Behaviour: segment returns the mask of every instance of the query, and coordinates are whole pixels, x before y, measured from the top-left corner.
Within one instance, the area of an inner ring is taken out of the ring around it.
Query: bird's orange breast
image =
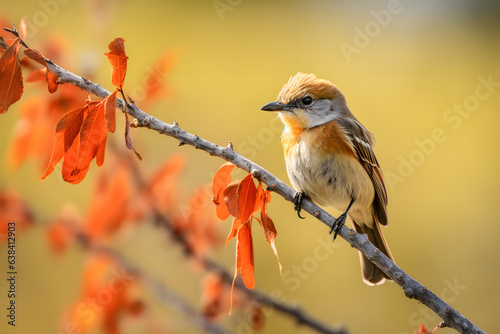
[[[344,154],[356,157],[356,154],[352,145],[345,132],[334,120],[325,124],[309,129],[305,129],[292,122],[287,122],[287,127],[283,133],[281,139],[285,155],[288,157],[300,142],[301,143],[318,154],[330,155],[333,154]]]

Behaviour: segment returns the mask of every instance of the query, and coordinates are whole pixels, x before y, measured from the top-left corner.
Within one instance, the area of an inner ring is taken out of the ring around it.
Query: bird
[[[281,141],[283,148],[288,176],[292,186],[297,192],[295,199],[295,209],[300,218],[304,218],[300,214],[302,200],[306,197],[324,208],[333,208],[342,213],[335,221],[329,233],[335,232],[334,239],[348,216],[351,220],[354,228],[358,233],[366,234],[370,242],[394,262],[393,257],[381,229],[388,224],[387,209],[388,199],[387,190],[382,171],[373,150],[374,136],[358,120],[348,108],[345,97],[333,83],[327,80],[319,79],[313,74],[299,72],[290,78],[278,94],[278,100],[264,105],[261,110],[272,112],[277,112],[284,125]],[[360,253],[360,258],[363,281],[369,285],[379,285],[390,279],[384,272]]]

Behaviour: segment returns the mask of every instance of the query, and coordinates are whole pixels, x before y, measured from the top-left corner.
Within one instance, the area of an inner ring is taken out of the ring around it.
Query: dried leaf
[[[114,133],[116,128],[116,97],[117,91],[115,91],[106,98],[105,106],[106,124],[109,131],[109,132]]]
[[[215,174],[213,178],[212,187],[212,191],[213,197],[214,199],[218,198],[218,195],[221,190],[231,182],[231,173],[235,166],[234,164],[230,163],[225,163],[225,164],[221,166]]]
[[[18,56],[18,50],[20,46],[20,41],[18,37],[15,40],[2,55],[0,58],[0,114],[6,113],[10,106],[21,98],[23,91],[23,81],[20,63]]]
[[[85,110],[85,106],[84,108],[76,109],[67,113],[62,116],[57,124],[52,155],[46,171],[42,177],[42,180],[52,173],[56,166],[73,144],[80,130],[83,121]]]
[[[42,179],[46,178],[52,172],[59,161],[64,157],[62,168],[63,179],[69,183],[76,184],[82,181],[85,177],[91,162],[95,158],[98,166],[102,165],[104,161],[104,155],[107,138],[108,129],[105,115],[106,111],[106,105],[109,99],[113,100],[116,96],[112,94],[100,101],[88,101],[84,107],[69,112],[62,116],[57,125],[55,135],[53,151],[49,165]]]
[[[218,200],[221,204],[220,206],[224,208],[228,213],[234,217],[237,217],[238,209],[238,188],[242,180],[238,180],[233,182],[232,182],[226,186],[223,190],[225,190],[218,196],[223,198]],[[218,217],[221,218],[223,217]],[[224,218],[225,219],[228,217]]]
[[[235,166],[234,164],[230,163],[226,163],[220,167],[214,176],[212,186],[213,201],[216,206],[216,212],[219,219],[224,220],[228,218],[230,214],[227,206],[226,197],[228,202],[234,203],[234,212],[233,216],[236,216],[236,204],[237,196],[231,196],[232,194],[236,195],[237,186],[232,188],[228,189],[228,185],[231,181],[231,173]],[[234,201],[232,200],[234,197]]]
[[[30,48],[29,48],[24,51],[24,52],[26,56],[33,60],[37,62],[46,68],[46,80],[48,85],[48,89],[50,93],[54,93],[57,90],[58,86],[57,79],[58,81],[58,76],[51,71],[49,69],[45,58],[38,50]]]
[[[127,60],[128,58],[125,53],[124,40],[123,38],[115,38],[108,46],[110,52],[105,54],[108,58],[111,64],[112,68],[112,84],[116,87],[120,88],[123,87],[127,69]]]
[[[237,215],[236,217],[242,221],[248,221],[252,214],[255,206],[256,198],[256,188],[253,179],[253,175],[250,173],[241,181],[238,187],[238,202]]]
[[[130,135],[130,123],[127,112],[124,112],[125,116],[126,125],[125,132],[125,140],[127,148],[134,151],[138,159],[142,161],[142,157],[136,150],[132,142]]]
[[[237,272],[240,272],[246,287],[252,290],[255,286],[254,269],[254,260],[253,243],[252,238],[250,221],[241,226],[238,232],[237,252],[236,259],[236,264]]]
[[[261,199],[261,220],[260,222],[264,232],[267,241],[270,245],[277,259],[281,276],[282,274],[282,266],[280,262],[279,258],[275,244],[275,239],[277,235],[277,231],[276,230],[273,222],[271,218],[267,214],[267,203],[269,203],[271,194],[269,190],[263,192]]]

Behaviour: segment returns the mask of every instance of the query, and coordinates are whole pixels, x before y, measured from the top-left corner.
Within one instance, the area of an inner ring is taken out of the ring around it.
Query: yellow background
[[[95,72],[94,80],[111,90],[109,62],[103,55],[112,39],[123,36],[129,61],[125,90],[140,86],[149,66],[166,50],[176,50],[179,59],[166,78],[171,93],[148,111],[168,123],[176,121],[186,130],[225,147],[230,140],[237,150],[288,183],[279,138],[281,127],[274,115],[258,110],[264,104],[275,100],[283,84],[297,71],[310,72],[335,83],[345,95],[352,112],[376,136],[376,154],[389,183],[389,226],[384,232],[398,265],[490,334],[500,331],[498,312],[500,263],[499,259],[500,139],[500,86],[485,88],[480,78],[500,83],[499,5],[491,1],[272,1],[87,1],[3,1],[2,16],[16,23],[24,16],[32,30],[28,43],[43,52],[45,37],[54,34],[64,40],[70,51],[67,61],[74,73]],[[278,290],[289,303],[296,304],[326,323],[345,326],[353,333],[412,333],[422,321],[432,328],[440,320],[416,301],[408,299],[394,282],[371,288],[361,282],[358,254],[342,239],[336,241],[332,255],[317,249],[327,241],[327,228],[311,217],[299,221],[290,204],[275,195],[268,209],[278,231],[277,246],[285,275],[280,277],[276,261],[260,231],[254,227],[256,287],[268,293]],[[36,161],[28,161],[18,170],[10,170],[4,158],[0,167],[0,188],[16,189],[36,211],[37,226],[18,236],[18,325],[14,330],[6,324],[6,318],[1,311],[0,331],[10,333],[58,333],[61,315],[79,294],[85,255],[77,246],[61,257],[54,257],[48,247],[44,227],[65,203],[72,203],[84,215],[98,170],[93,163],[86,180],[77,186],[64,183],[56,172],[43,182]],[[193,271],[177,247],[144,224],[135,233],[119,237],[114,245],[134,262],[195,305],[199,304],[201,273]],[[187,146],[177,147],[177,141],[143,129],[131,132],[142,158],[141,169],[152,170],[174,152],[183,151],[188,157],[188,165],[182,176],[182,199],[186,200],[195,187],[206,185],[223,161]],[[152,309],[170,331],[197,333],[197,329],[172,309],[164,308],[149,294]],[[267,318],[263,333],[313,333],[274,311]],[[0,154],[5,157],[18,112],[18,103],[0,118]],[[233,271],[234,242],[212,256]],[[222,322],[232,332],[239,332],[245,314],[236,314]],[[2,275],[0,290],[0,310],[5,310],[6,288]],[[465,103],[466,117],[448,110]],[[5,267],[6,246],[0,246],[0,269]],[[141,333],[141,326],[132,326],[123,333]],[[224,3],[230,7],[218,12],[213,3]],[[229,231],[229,221],[221,224],[221,236]],[[346,56],[345,48],[356,48],[356,52]],[[450,328],[437,333],[453,333]],[[293,269],[301,268],[300,276]]]

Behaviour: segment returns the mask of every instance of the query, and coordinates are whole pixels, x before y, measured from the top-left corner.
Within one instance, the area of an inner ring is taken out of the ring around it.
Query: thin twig
[[[424,286],[405,272],[369,242],[367,236],[359,234],[343,225],[338,234],[346,240],[372,262],[385,272],[391,279],[402,287],[407,297],[416,299],[427,306],[443,319],[449,326],[462,333],[484,333],[482,330]],[[226,160],[251,173],[267,185],[269,189],[279,194],[288,201],[293,202],[295,191],[266,170],[248,159],[235,152],[231,146],[223,147],[210,142],[183,130],[176,123],[172,125],[164,122],[140,110],[135,104],[130,104],[127,109],[128,113],[137,119],[137,125],[154,130],[162,134],[176,138],[180,143],[190,145]],[[70,83],[103,98],[111,93],[99,85],[76,75],[58,66],[48,59],[47,62],[50,70],[60,77],[58,83]],[[335,218],[306,198],[303,202],[303,209],[331,228]],[[117,106],[124,111],[124,104],[121,99],[117,99]]]

